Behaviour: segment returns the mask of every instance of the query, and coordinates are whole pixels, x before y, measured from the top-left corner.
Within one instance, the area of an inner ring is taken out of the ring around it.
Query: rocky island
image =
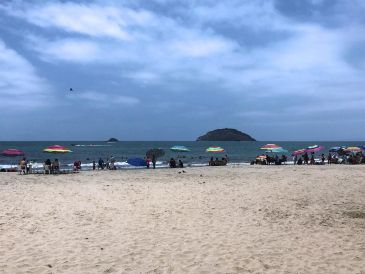
[[[111,139],[107,140],[108,143],[112,143],[119,142],[119,140],[115,138],[109,138]]]
[[[225,128],[223,129],[217,129],[209,132],[197,138],[197,141],[257,141],[249,135],[240,131],[239,131],[235,129]]]

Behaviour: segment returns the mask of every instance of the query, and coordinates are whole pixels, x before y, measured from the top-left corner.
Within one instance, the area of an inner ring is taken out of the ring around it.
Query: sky
[[[149,0],[41,1],[1,0],[0,5],[0,141],[33,140],[104,140],[113,137],[123,140],[193,140],[210,130],[218,128],[236,128],[260,140],[365,140],[365,1],[361,0],[213,0]]]

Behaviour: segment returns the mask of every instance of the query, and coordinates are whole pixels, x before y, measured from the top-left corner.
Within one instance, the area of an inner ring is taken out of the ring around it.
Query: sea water
[[[326,148],[316,155],[323,153],[327,154],[330,147],[337,146],[355,146],[364,145],[365,141],[319,142],[286,142],[276,141],[254,142],[240,142],[184,141],[123,141],[115,143],[108,143],[100,141],[45,141],[33,142],[29,141],[17,142],[3,142],[0,142],[0,151],[10,148],[15,148],[24,151],[28,161],[33,161],[33,168],[42,168],[45,160],[49,158],[52,162],[56,157],[61,163],[61,168],[71,168],[75,160],[81,160],[83,169],[91,169],[93,160],[97,163],[100,157],[105,161],[112,156],[116,159],[116,166],[119,168],[133,168],[126,163],[128,158],[135,157],[144,158],[148,150],[154,148],[160,148],[165,151],[165,155],[157,160],[157,167],[167,167],[170,158],[181,159],[185,166],[199,166],[206,165],[211,157],[219,159],[228,155],[230,164],[235,165],[243,165],[248,164],[264,151],[259,148],[268,143],[274,143],[288,150],[287,156],[290,161],[291,157],[291,152],[298,149],[305,148],[311,145],[320,145]],[[71,153],[61,154],[44,153],[42,149],[55,144],[65,146],[73,151]],[[5,157],[0,155],[0,168],[8,168],[17,164],[21,157]],[[220,146],[225,149],[225,153],[207,153],[206,150],[209,146]],[[181,145],[185,146],[191,150],[190,152],[174,152],[169,149],[176,145]]]

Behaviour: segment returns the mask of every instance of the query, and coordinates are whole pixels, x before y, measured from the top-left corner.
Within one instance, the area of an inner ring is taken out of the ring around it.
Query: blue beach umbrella
[[[129,158],[127,161],[128,164],[134,166],[138,167],[145,166],[147,165],[146,161],[144,159],[140,158],[136,158],[138,157],[134,158]]]
[[[344,149],[346,147],[338,146],[334,146],[336,147],[331,147],[329,150],[329,152],[337,152]]]

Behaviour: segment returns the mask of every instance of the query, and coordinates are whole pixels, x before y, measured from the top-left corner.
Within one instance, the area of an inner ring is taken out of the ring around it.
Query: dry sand
[[[67,175],[32,175],[0,174],[0,273],[365,273],[365,166],[343,166],[283,167],[272,166],[268,167],[213,167],[185,169],[186,174],[176,169],[85,172]]]

